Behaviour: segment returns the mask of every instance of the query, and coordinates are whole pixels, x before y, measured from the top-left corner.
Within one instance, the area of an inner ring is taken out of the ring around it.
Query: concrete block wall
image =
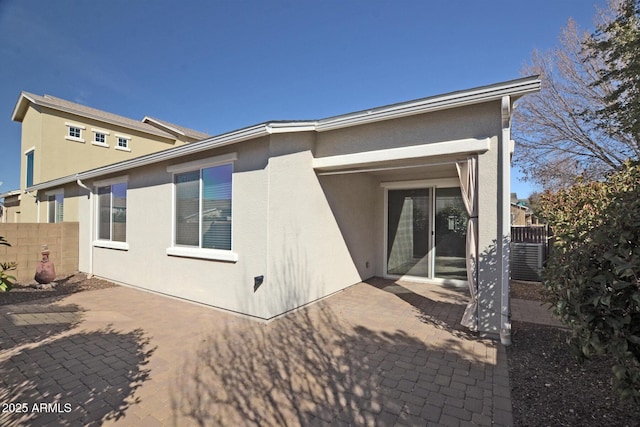
[[[0,262],[17,262],[17,269],[7,273],[15,276],[20,284],[33,281],[36,269],[41,260],[41,251],[42,245],[48,245],[50,253],[50,259],[54,264],[57,276],[72,274],[78,271],[79,235],[79,222],[65,222],[61,223],[0,223],[0,233],[11,246],[0,246]]]

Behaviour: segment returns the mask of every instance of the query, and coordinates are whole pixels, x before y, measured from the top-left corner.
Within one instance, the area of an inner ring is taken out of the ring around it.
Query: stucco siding
[[[24,125],[21,136],[21,148],[20,157],[21,167],[20,188],[24,189],[26,185],[26,165],[25,152],[31,149],[35,149],[34,166],[34,174],[33,178],[35,183],[40,177],[39,161],[42,147],[41,114],[33,107],[29,107],[25,114],[25,118],[24,121],[30,123],[25,129]]]
[[[28,121],[29,126],[23,128],[21,136],[21,147],[20,158],[21,166],[20,189],[23,190],[26,188],[26,172],[27,172],[25,152],[32,149],[34,150],[33,177],[33,183],[38,182],[41,178],[41,159],[43,154],[42,143],[42,126],[41,128],[42,117],[39,111],[33,107],[29,107],[25,115],[25,121]],[[34,196],[29,194],[23,194],[21,198],[19,220],[21,222],[37,222],[37,207]]]
[[[347,154],[406,146],[417,145],[470,138],[485,138],[496,134],[494,124],[496,111],[500,104],[496,102],[433,112],[431,113],[373,123],[360,126],[340,129],[318,133],[316,148],[314,152],[315,157],[322,157]]]
[[[127,251],[91,246],[96,227],[86,221],[95,221],[95,198],[76,197],[80,212],[80,269],[115,281],[262,318],[268,319],[325,296],[372,276],[385,274],[384,231],[384,182],[457,178],[453,162],[467,155],[417,159],[426,163],[436,160],[440,166],[421,166],[417,169],[404,169],[323,175],[313,169],[313,158],[471,138],[489,138],[489,150],[478,154],[479,267],[480,331],[494,333],[499,329],[501,271],[496,249],[499,244],[499,147],[501,135],[500,102],[483,104],[326,132],[273,133],[269,136],[182,157],[178,160],[135,168],[128,173],[127,212]],[[238,258],[235,263],[166,255],[172,244],[173,216],[173,176],[166,167],[230,153],[237,153],[233,171],[232,230],[232,249]],[[261,284],[254,282],[260,275],[264,279]]]
[[[173,175],[167,171],[167,162],[134,170],[128,175],[127,206],[127,237],[128,251],[89,246],[83,246],[93,252],[93,274],[118,282],[234,311],[262,317],[253,287],[255,276],[266,275],[267,191],[267,179],[265,169],[259,167],[266,157],[266,144],[257,143],[234,147],[238,152],[238,158],[234,165],[232,205],[232,250],[239,255],[237,263],[166,255],[166,249],[172,246],[173,214]],[[90,240],[88,224],[81,224],[81,244],[88,245]],[[81,269],[87,270],[91,267],[89,255],[80,257]],[[88,218],[89,202],[82,202],[83,217]],[[201,153],[200,158],[221,154],[217,151]]]
[[[270,158],[269,163],[268,260],[268,287],[263,291],[268,294],[263,308],[267,317],[271,317],[344,288],[361,280],[360,274],[316,175],[311,166],[312,156],[310,150]]]
[[[41,161],[48,166],[42,170],[38,182],[43,182],[82,171],[136,157],[153,152],[173,147],[175,140],[158,137],[152,137],[138,131],[62,112],[56,112],[44,110],[42,116],[42,137],[47,143],[42,145],[43,152]],[[81,136],[84,142],[78,142],[64,138],[68,135],[68,126],[64,123],[73,123],[84,127]],[[102,130],[108,132],[105,142],[108,147],[93,144],[95,134],[91,129]],[[131,137],[129,142],[130,152],[117,149],[117,135]],[[31,126],[24,121],[23,128]]]
[[[26,162],[25,151],[34,148],[33,184],[37,184],[109,164],[118,162],[184,144],[187,138],[174,139],[150,134],[126,127],[40,106],[29,105],[22,120],[22,151],[20,160],[22,164],[20,183],[21,189],[26,188]],[[46,195],[41,190],[40,194],[23,195],[20,210],[20,222],[47,222],[47,210]],[[79,216],[73,201],[67,205],[65,200],[65,221],[75,221]],[[68,139],[68,123],[81,127],[81,142]],[[94,144],[94,130],[105,132],[105,146]],[[119,136],[128,137],[129,150],[116,149]],[[35,196],[41,201],[39,208]]]
[[[500,140],[499,136],[493,136],[491,140],[491,150],[478,157],[478,271],[479,331],[495,334],[499,332],[500,320],[501,272],[499,261],[499,247],[502,243],[499,234],[500,199],[498,177],[499,166],[498,147]],[[499,130],[495,133],[499,135],[500,117],[497,113],[494,117],[495,127]]]
[[[344,239],[351,258],[357,270],[361,281],[376,275],[379,260],[378,251],[381,247],[377,231],[377,223],[382,211],[377,208],[382,204],[383,191],[377,178],[369,174],[353,174],[351,175],[342,175],[322,176],[318,177],[324,194],[327,200],[333,216]]]
[[[481,332],[497,333],[499,329],[501,271],[499,267],[497,247],[501,242],[497,236],[500,216],[498,173],[500,169],[498,151],[501,135],[501,117],[500,102],[496,101],[483,104],[435,112],[428,114],[320,133],[315,146],[315,157],[332,156],[399,147],[472,138],[491,138],[489,151],[478,154],[478,196],[479,230],[478,240],[479,258],[480,305],[479,314]],[[438,170],[432,171],[426,169],[414,171],[410,170],[380,173],[380,182],[422,180],[450,177],[457,178],[454,167],[449,171]],[[384,275],[386,259],[382,249],[378,248],[376,274]],[[424,158],[424,163],[450,161],[467,157],[462,155],[457,157]],[[379,230],[383,228],[384,202],[379,202],[378,210],[381,215],[376,219]],[[387,237],[382,233],[377,236],[379,243]],[[357,174],[344,175],[350,182]]]

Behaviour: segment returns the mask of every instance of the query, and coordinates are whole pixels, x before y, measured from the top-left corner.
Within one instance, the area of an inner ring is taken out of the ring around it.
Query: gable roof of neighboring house
[[[19,190],[13,190],[0,194],[0,206],[6,206],[9,202],[8,198],[9,199],[14,200],[18,200],[20,199],[21,191]]]
[[[156,126],[162,128],[171,133],[175,133],[181,135],[194,139],[199,140],[205,139],[211,137],[208,134],[181,126],[165,121],[156,118],[145,116],[142,120],[143,123],[148,123]]]
[[[205,151],[277,133],[307,132],[311,131],[320,132],[388,120],[452,108],[499,100],[504,96],[510,96],[512,101],[528,93],[540,90],[541,83],[537,75],[496,84],[419,99],[317,120],[287,121],[271,121],[233,131],[188,144],[97,168],[35,185],[25,190],[30,191],[44,189],[84,179],[92,179],[106,174],[122,172],[130,169]]]
[[[175,135],[158,127],[145,122],[132,119],[76,103],[52,96],[46,94],[42,96],[23,91],[20,95],[12,114],[12,121],[22,122],[28,108],[29,104],[45,107],[56,110],[97,120],[102,122],[125,127],[149,134],[170,139],[175,139]],[[202,139],[208,137],[206,134],[185,128],[180,127],[181,133],[195,139]],[[193,137],[189,135],[198,135],[198,137]]]
[[[0,199],[2,199],[13,196],[17,196],[21,194],[21,191],[19,190],[12,190],[4,193],[0,193]]]

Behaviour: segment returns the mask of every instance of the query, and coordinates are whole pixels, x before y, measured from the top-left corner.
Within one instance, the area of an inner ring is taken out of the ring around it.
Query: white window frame
[[[429,233],[429,245],[431,252],[435,247],[434,219],[435,217],[435,190],[439,188],[460,188],[460,182],[458,178],[443,178],[439,179],[416,180],[406,181],[395,181],[381,182],[380,187],[384,190],[383,207],[383,242],[382,246],[383,250],[381,259],[383,268],[383,278],[407,280],[423,283],[448,284],[461,287],[468,286],[468,282],[464,280],[439,278],[432,275],[435,270],[435,258],[430,251],[429,256],[429,269],[431,273],[431,277],[423,277],[407,275],[394,275],[387,272],[388,234],[388,194],[389,190],[402,190],[427,188],[430,190],[431,208],[429,224],[431,229]]]
[[[58,217],[57,216],[57,208],[58,206],[55,200],[55,196],[62,195],[63,199],[63,204],[62,202],[63,210],[63,217],[61,222],[64,222],[64,189],[62,188],[57,189],[45,192],[47,203],[47,222],[50,223],[49,219],[50,215],[50,211],[52,207],[52,201],[48,199],[52,196],[54,196],[53,204],[54,214],[54,218]],[[58,222],[54,220],[54,224]]]
[[[109,132],[101,129],[97,129],[93,128],[90,130],[94,133],[93,137],[92,144],[98,146],[102,147],[109,148],[109,146],[107,142],[107,138],[110,134]],[[96,138],[98,134],[100,134],[104,135],[104,137],[105,141],[103,142],[97,141]]]
[[[29,187],[34,185],[35,183],[35,147],[32,147],[25,151],[24,150],[25,162],[25,187]],[[28,157],[31,154],[33,154],[33,162],[31,170],[31,185],[28,185],[29,178]]]
[[[238,254],[233,250],[234,222],[232,218],[231,227],[231,250],[214,249],[182,246],[176,246],[175,242],[176,236],[176,219],[175,215],[176,203],[175,174],[190,172],[227,164],[232,164],[232,191],[231,189],[232,216],[234,211],[234,190],[233,169],[234,163],[237,159],[237,154],[236,152],[193,161],[175,165],[168,166],[166,171],[172,174],[172,210],[171,233],[171,246],[166,249],[167,256],[173,256],[222,261],[234,263],[238,261]]]
[[[115,134],[116,140],[115,149],[118,150],[122,151],[131,152],[130,143],[131,145],[131,136],[123,135],[119,134]],[[120,140],[126,140],[128,146],[124,147],[120,146]]]
[[[98,188],[118,184],[127,183],[127,200],[129,190],[128,185],[129,175],[122,176],[93,182],[94,191],[95,215],[94,221],[95,223],[94,231],[94,238],[92,245],[95,247],[120,250],[128,250],[129,246],[128,242],[123,242],[103,239],[99,239],[99,226],[100,212],[98,192]],[[128,224],[128,217],[127,219],[127,226]]]
[[[67,128],[67,132],[65,138],[66,140],[75,141],[73,142],[85,143],[85,141],[82,137],[82,132],[87,129],[86,128],[85,126],[69,122],[65,122],[65,124]],[[80,133],[80,137],[72,136],[70,134],[70,132],[71,128],[75,128],[79,129]]]

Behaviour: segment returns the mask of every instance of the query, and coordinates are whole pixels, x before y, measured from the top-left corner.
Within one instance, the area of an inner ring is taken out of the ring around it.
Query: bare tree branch
[[[616,90],[612,84],[594,84],[601,79],[599,73],[605,66],[601,57],[593,54],[587,42],[591,36],[587,33],[581,33],[574,21],[570,20],[559,36],[559,46],[551,51],[543,52],[534,51],[530,62],[523,67],[522,75],[541,75],[542,88],[539,93],[527,96],[518,101],[514,114],[514,138],[516,142],[515,164],[523,171],[525,179],[541,184],[543,188],[553,189],[573,184],[578,179],[600,179],[608,172],[621,166],[626,159],[640,157],[640,149],[635,138],[616,128],[616,121],[604,122],[596,119],[595,112],[603,110],[606,106],[606,99]],[[596,19],[602,22],[613,19],[611,10],[599,11]],[[621,0],[613,0],[611,8]]]

